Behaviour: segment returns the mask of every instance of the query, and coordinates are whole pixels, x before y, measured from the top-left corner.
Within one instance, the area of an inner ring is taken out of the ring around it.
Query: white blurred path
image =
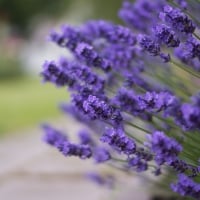
[[[98,166],[94,166],[92,162],[82,161],[75,158],[66,158],[61,155],[56,150],[49,147],[41,141],[42,131],[38,129],[37,130],[27,131],[23,133],[12,135],[6,138],[1,139],[0,144],[0,200],[148,200],[147,195],[144,190],[144,184],[135,177],[129,178],[120,175],[120,180],[125,183],[121,189],[113,192],[105,188],[101,188],[93,183],[85,179],[85,173],[91,170],[95,170]],[[75,133],[81,126],[70,118],[55,124],[60,127],[73,137]],[[102,167],[98,170],[108,171],[112,169]]]

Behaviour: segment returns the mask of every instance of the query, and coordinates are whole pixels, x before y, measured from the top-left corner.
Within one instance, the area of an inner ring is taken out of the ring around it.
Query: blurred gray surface
[[[5,138],[0,141],[0,156],[1,160],[0,165],[0,200],[42,200],[46,199],[51,200],[126,200],[146,200],[148,199],[144,184],[141,180],[136,177],[129,177],[117,172],[118,176],[119,184],[116,190],[113,191],[106,188],[99,187],[85,178],[85,174],[89,171],[98,169],[98,171],[110,171],[116,173],[113,169],[103,166],[95,166],[92,161],[83,161],[76,158],[66,158],[50,147],[45,144],[41,141],[42,133],[38,128],[37,130],[28,131]],[[71,138],[74,138],[76,132],[81,126],[69,118],[59,121],[56,125],[70,134]]]

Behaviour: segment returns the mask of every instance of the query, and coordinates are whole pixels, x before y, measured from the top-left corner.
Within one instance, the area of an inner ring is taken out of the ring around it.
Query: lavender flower
[[[132,3],[129,1],[124,1],[122,7],[119,12],[118,14],[121,19],[127,24],[130,26],[131,26],[138,30],[148,32],[149,27],[152,27],[154,23],[156,23],[157,22],[155,10],[159,11],[162,8],[163,2],[162,0],[151,1],[145,0],[137,0],[133,3]],[[141,22],[142,20],[142,24]]]
[[[45,136],[44,134],[43,139],[47,144],[54,146],[56,146],[58,142],[63,142],[67,141],[67,136],[65,135],[61,132],[55,129],[48,125],[43,125],[42,127],[45,132]]]
[[[166,167],[172,169],[174,174],[180,174],[178,182],[172,185],[172,190],[182,195],[200,199],[200,186],[191,179],[195,177],[197,181],[200,173],[200,168],[197,162],[199,149],[198,145],[199,141],[197,133],[200,128],[200,94],[193,95],[199,88],[200,55],[199,16],[197,12],[200,4],[182,0],[167,1],[163,0],[137,0],[133,2],[125,0],[119,12],[120,17],[127,25],[119,25],[103,20],[91,20],[82,25],[75,27],[66,25],[62,27],[60,32],[51,32],[50,40],[71,52],[70,60],[63,57],[56,61],[46,61],[43,66],[42,76],[44,81],[48,81],[60,87],[67,87],[71,97],[70,104],[62,104],[62,110],[70,114],[80,122],[85,124],[91,132],[81,130],[78,134],[78,142],[72,142],[59,131],[46,125],[43,127],[45,132],[44,141],[57,149],[65,156],[74,156],[84,159],[92,159],[97,163],[108,163],[123,170],[134,170],[138,172],[144,172],[154,167],[153,173],[158,177]],[[90,177],[101,185],[113,186],[113,179],[94,174]],[[146,136],[147,141],[143,141],[146,133],[152,133]],[[184,76],[179,70],[185,70]],[[175,7],[168,6],[167,2]],[[190,13],[192,8],[195,13]],[[195,79],[189,78],[195,75]],[[91,133],[95,133],[94,137]]]
[[[135,115],[136,115],[141,111],[139,105],[138,106],[139,101],[138,103],[138,98],[136,94],[132,91],[128,90],[124,88],[121,88],[118,92],[115,98],[114,97],[114,101],[117,105],[118,106],[124,111],[130,112],[131,113]]]
[[[109,104],[105,101],[104,101],[93,95],[89,95],[82,103],[82,109],[84,113],[88,115],[91,119],[95,120],[96,119],[106,120],[110,120],[118,124],[119,123],[122,121],[122,117],[118,109]]]
[[[142,35],[141,34],[138,38],[139,42],[140,45],[143,50],[148,52],[150,55],[155,56],[159,55],[160,53],[160,45],[158,43],[148,36]]]
[[[92,173],[88,173],[87,176],[87,178],[91,180],[97,184],[103,186],[107,187],[108,188],[113,188],[114,186],[115,180],[114,176],[110,175],[102,175],[98,173],[90,172]]]
[[[86,145],[82,145],[74,144],[70,143],[67,139],[67,137],[60,132],[47,125],[44,125],[43,128],[46,134],[45,134],[44,138],[43,138],[45,142],[53,146],[59,150],[63,155],[68,156],[77,156],[81,158],[82,159],[90,158],[92,155],[92,151],[90,147]]]
[[[173,184],[171,184],[171,189],[175,192],[179,193],[182,196],[188,196],[192,197],[196,199],[199,199],[200,195],[200,184],[199,184],[195,182],[191,179],[187,177],[187,176],[183,174],[179,174],[178,177],[178,182]]]
[[[118,44],[122,44],[130,46],[132,46],[136,44],[136,38],[132,31],[129,28],[119,25],[112,24],[112,23],[101,20],[97,21],[90,21],[85,24],[81,29],[81,32],[88,37],[88,39],[94,38],[95,39],[102,38],[106,39],[106,41],[112,44],[114,44],[117,42]]]
[[[186,42],[182,43],[179,48],[175,49],[175,55],[183,62],[187,64],[191,64],[189,65],[193,66],[194,60],[194,59],[198,59],[200,62],[200,42],[195,39],[191,37],[189,37]],[[194,69],[196,68],[194,67],[193,67]]]
[[[92,152],[91,148],[87,145],[71,144],[73,143],[65,142],[59,142],[58,144],[57,142],[57,147],[61,153],[65,156],[77,156],[81,158],[82,159],[86,159],[91,157],[92,156]]]
[[[56,64],[57,63],[53,62],[54,61],[48,62],[46,61],[43,66],[44,69],[42,73],[41,72],[42,77],[43,75],[44,81],[49,81],[56,84],[58,86],[64,86],[69,85],[71,88],[74,84],[75,80],[72,78],[68,76],[69,75],[65,73],[64,70],[60,69]]]
[[[163,12],[160,13],[160,18],[165,22],[170,25],[173,29],[179,32],[189,34],[189,33],[193,33],[195,29],[195,26],[193,22],[188,17],[188,16],[183,13],[178,9],[174,9],[174,8],[167,5],[166,7],[165,5]]]
[[[144,94],[146,95],[140,95],[139,98],[138,105],[139,103],[140,110],[146,110],[151,112],[152,111],[160,112],[161,110],[165,110],[169,108],[171,105],[172,107],[176,99],[174,95],[172,95],[168,92],[162,92],[158,93],[154,92],[148,92]]]
[[[155,155],[155,160],[158,165],[161,165],[165,163],[165,162],[169,164],[177,159],[178,154],[182,151],[182,146],[175,140],[171,138],[166,136],[163,132],[155,131],[152,135],[148,135],[149,145],[151,150]]]
[[[130,159],[129,160],[128,165],[129,163],[129,167],[135,167],[137,172],[142,172],[147,170],[148,169],[148,165],[146,161],[142,160],[140,157],[136,156],[137,157],[134,157]]]
[[[108,71],[110,68],[111,67],[109,61],[103,58],[101,58],[91,45],[90,45],[86,43],[79,43],[75,49],[75,54],[76,54],[78,58],[82,59],[87,65],[91,66],[98,67],[106,71]]]
[[[94,143],[94,142],[91,137],[91,136],[87,130],[82,130],[78,132],[79,140],[80,138],[80,143],[84,145],[89,145],[87,144],[93,145]]]
[[[102,163],[107,161],[111,159],[111,155],[110,155],[109,151],[102,147],[98,147],[94,149],[94,152],[93,157],[96,163]]]
[[[116,130],[112,128],[113,129],[107,129],[103,135],[101,136],[100,140],[103,142],[108,144],[119,152],[122,153],[129,155],[134,153],[136,148],[135,142],[131,139],[127,137],[121,128],[119,128]]]
[[[185,126],[189,129],[200,129],[200,109],[199,107],[193,106],[190,104],[183,104],[181,108],[182,116],[183,114],[183,119],[185,122]]]
[[[163,24],[162,24],[155,26],[153,30],[153,32],[156,38],[161,44],[165,44],[169,47],[178,47],[180,43],[180,41],[176,36],[174,31],[172,30],[167,26]]]

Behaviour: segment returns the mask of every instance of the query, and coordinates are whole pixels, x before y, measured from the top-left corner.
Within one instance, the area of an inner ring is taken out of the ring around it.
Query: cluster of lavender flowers
[[[200,138],[199,132],[200,128],[200,93],[198,93],[200,81],[200,21],[198,21],[200,5],[200,1],[168,0],[137,0],[133,2],[125,0],[119,12],[119,16],[126,25],[119,25],[103,20],[89,21],[77,27],[66,25],[62,26],[60,32],[52,31],[49,36],[50,40],[71,53],[71,58],[63,57],[56,61],[46,61],[43,66],[42,77],[45,82],[51,82],[59,87],[67,87],[71,96],[70,104],[62,104],[61,108],[63,112],[71,114],[74,118],[88,126],[89,130],[81,130],[78,134],[78,142],[73,143],[63,133],[48,125],[43,126],[45,132],[44,141],[58,149],[65,156],[76,156],[82,159],[92,159],[97,163],[107,163],[126,171],[143,172],[149,170],[157,176],[165,173],[169,168],[174,180],[177,176],[179,181],[172,180],[171,189],[181,195],[200,199],[200,166],[198,161],[200,156],[200,150],[199,146]],[[98,176],[99,182],[104,183]]]

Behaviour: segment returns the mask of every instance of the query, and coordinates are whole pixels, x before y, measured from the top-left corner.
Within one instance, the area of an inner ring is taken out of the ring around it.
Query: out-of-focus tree
[[[57,1],[51,0],[10,0],[12,1],[4,0],[0,0],[0,19],[6,21],[6,22],[11,24],[11,25],[17,33],[22,34],[27,34],[28,27],[31,20],[37,16],[44,16],[57,17],[61,16],[65,11],[66,13],[69,6],[75,1],[71,0],[55,0]],[[85,4],[93,4],[95,16],[91,17],[100,18],[110,19],[114,20],[117,19],[116,13],[120,6],[122,2],[122,0],[76,0],[78,1],[85,1]]]
[[[27,28],[31,20],[38,15],[53,16],[53,17],[61,15],[66,9],[72,0],[58,0],[54,1],[50,0],[10,0],[12,1],[4,0],[0,0],[0,17],[2,21],[2,19],[11,25],[19,34],[23,34],[27,33]]]
[[[119,21],[117,14],[119,9],[120,8],[123,1],[124,0],[89,0],[90,2],[94,4],[94,14],[96,15],[92,17],[95,18],[101,18],[114,21]]]

